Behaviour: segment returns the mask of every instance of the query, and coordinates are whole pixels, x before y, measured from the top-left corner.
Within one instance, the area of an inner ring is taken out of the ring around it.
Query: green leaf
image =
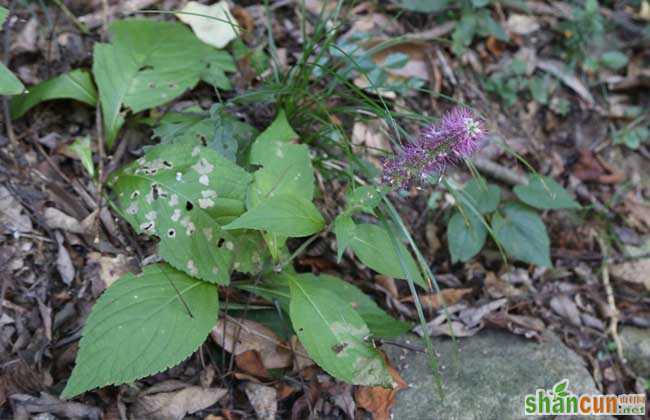
[[[147,266],[140,275],[127,274],[106,290],[98,300],[87,319],[80,344],[75,367],[62,394],[62,398],[70,398],[92,389],[114,384],[130,383],[136,380],[156,373],[178,364],[191,355],[203,342],[213,327],[218,313],[218,300],[216,286],[196,280],[164,264]]]
[[[113,190],[117,195],[119,206],[125,219],[139,232],[160,237],[159,254],[176,268],[206,281],[227,284],[233,261],[233,254],[237,252],[235,238],[227,232],[223,231],[222,226],[232,221],[244,212],[244,203],[247,187],[252,177],[241,168],[210,149],[196,145],[190,152],[183,144],[159,145],[150,149],[145,156],[124,168],[113,180]]]
[[[0,6],[0,27],[3,25],[8,15],[9,11],[7,8]]]
[[[377,186],[362,186],[355,189],[347,195],[347,211],[355,212],[356,211],[362,211],[370,214],[374,214],[374,208],[380,203],[382,196]]]
[[[74,99],[95,107],[97,100],[97,93],[90,74],[87,70],[82,70],[78,69],[30,87],[27,93],[11,99],[11,115],[12,119],[18,118],[25,114],[31,108],[44,101],[56,99]]]
[[[84,168],[92,179],[95,175],[95,169],[94,164],[92,158],[92,154],[91,141],[89,136],[84,136],[76,139],[70,148],[79,158]]]
[[[449,250],[452,258],[452,262],[463,261],[467,261],[474,257],[482,248],[487,238],[487,230],[483,223],[472,211],[465,211],[466,219],[460,211],[456,210],[450,219],[447,230],[448,242]]]
[[[540,77],[532,77],[529,81],[529,88],[532,98],[537,102],[544,105],[548,103],[549,96],[549,92],[548,79]]]
[[[265,129],[255,141],[259,144],[271,141],[289,142],[298,139],[298,135],[291,126],[288,121],[284,110],[280,110],[271,125]]]
[[[409,55],[399,52],[391,53],[387,56],[385,58],[383,62],[383,66],[390,69],[398,69],[402,68],[407,64],[410,59]]]
[[[399,257],[389,233],[383,228],[377,225],[371,224],[358,224],[355,229],[353,239],[349,244],[361,262],[376,271],[387,276],[399,279],[407,279],[407,274],[402,268]],[[427,285],[422,277],[419,268],[402,242],[398,238],[397,242],[400,249],[400,253],[405,260],[405,263],[416,282],[423,287],[427,289]]]
[[[648,127],[640,126],[641,127],[626,128],[617,132],[614,136],[614,144],[625,144],[629,149],[635,150],[644,142],[650,140],[650,130]]]
[[[508,35],[498,22],[493,19],[489,10],[484,9],[478,12],[478,30],[479,34],[483,36],[487,36],[492,35],[497,39],[503,41],[508,41],[509,38]]]
[[[382,356],[366,340],[370,332],[365,322],[356,311],[336,294],[311,282],[290,276],[289,281],[291,293],[290,310],[290,317],[295,331],[310,356],[320,367],[333,376],[352,384],[391,387],[392,380]]]
[[[457,24],[452,36],[452,49],[454,53],[458,55],[463,53],[465,50],[471,43],[478,28],[478,20],[476,15],[471,13],[465,13]]]
[[[492,228],[497,239],[508,254],[515,259],[540,266],[551,267],[550,254],[550,241],[543,222],[539,216],[531,209],[518,203],[508,203],[502,209],[503,217],[500,212],[495,213],[492,219]]]
[[[227,230],[238,229],[257,229],[287,237],[300,237],[310,235],[319,231],[324,227],[325,221],[312,202],[293,195],[276,195],[265,200],[257,206],[247,211],[237,219],[223,227]]]
[[[137,19],[129,19],[112,23],[109,30],[112,36],[112,44],[95,44],[94,52],[93,73],[99,89],[107,143],[110,148],[125,120],[121,112],[122,105],[129,107],[134,113],[167,103],[196,85],[205,71],[220,62],[232,62],[231,57],[225,52],[216,50],[198,40],[188,28],[180,23]]]
[[[334,231],[337,242],[337,262],[340,263],[345,249],[349,247],[351,242],[354,237],[356,226],[351,216],[347,214],[341,214],[334,220]]]
[[[396,4],[400,7],[404,9],[413,11],[418,12],[427,13],[436,12],[444,9],[448,4],[450,0],[392,0],[392,2]]]
[[[464,184],[463,190],[466,194],[461,194],[461,201],[468,201],[476,210],[482,214],[490,213],[495,211],[500,201],[500,188],[494,184],[489,184],[481,180],[473,179]],[[468,208],[467,212],[472,212]]]
[[[0,63],[0,95],[17,95],[23,92],[25,88],[21,81],[6,67]]]
[[[533,207],[541,209],[579,209],[581,207],[566,190],[550,177],[532,176],[528,185],[519,185],[514,188],[515,193],[520,200]]]
[[[602,54],[601,58],[601,62],[607,67],[613,70],[619,70],[623,68],[627,65],[629,60],[626,55],[619,51],[609,51]]]

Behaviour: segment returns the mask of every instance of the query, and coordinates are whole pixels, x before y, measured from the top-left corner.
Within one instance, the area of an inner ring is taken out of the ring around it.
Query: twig
[[[604,256],[602,264],[602,278],[606,293],[607,301],[610,311],[609,310],[610,319],[609,332],[616,346],[618,356],[620,360],[624,362],[623,349],[621,340],[618,334],[617,328],[619,320],[619,312],[616,306],[614,295],[610,280],[607,258],[608,248],[601,236],[597,234],[597,239],[603,255]]]
[[[527,177],[512,170],[485,158],[477,157],[472,160],[477,169],[485,174],[490,176],[495,179],[514,186],[519,185],[526,185],[528,181]]]
[[[81,22],[77,18],[61,0],[52,0],[61,10],[65,14],[67,18],[71,20],[76,27],[85,35],[89,35],[90,33],[87,27]]]

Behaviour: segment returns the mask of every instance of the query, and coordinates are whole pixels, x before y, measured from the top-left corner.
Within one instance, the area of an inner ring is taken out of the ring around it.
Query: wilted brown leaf
[[[238,368],[247,373],[256,377],[268,379],[270,376],[267,370],[264,365],[261,357],[259,353],[255,350],[248,350],[235,356],[235,362]]]
[[[256,350],[259,354],[262,360],[264,367],[268,369],[289,367],[292,363],[292,355],[289,346],[282,341],[280,337],[271,330],[261,324],[250,320],[227,317],[229,318],[219,320],[217,324],[213,329],[211,335],[215,342],[229,352],[238,355],[250,350]],[[237,341],[235,345],[235,338]]]
[[[446,305],[452,305],[460,301],[464,297],[469,294],[474,290],[470,288],[461,288],[459,289],[443,289],[440,293],[425,295],[420,295],[419,299],[423,307],[429,308],[433,310],[437,309],[443,306],[443,300]],[[414,301],[413,295],[402,299],[402,302],[406,302],[413,303]]]
[[[372,414],[374,420],[390,420],[390,411],[395,401],[396,396],[399,391],[408,387],[408,385],[403,379],[395,368],[391,366],[386,357],[387,362],[388,369],[393,379],[393,388],[374,387],[362,386],[357,387],[355,394],[355,399],[358,406],[364,409]]]
[[[159,420],[178,420],[184,418],[188,413],[190,414],[206,408],[214,404],[227,394],[227,390],[219,388],[204,388],[197,386],[190,386],[168,392],[153,393],[151,388],[140,394],[131,408],[131,418]]]
[[[613,277],[632,283],[643,284],[646,290],[650,291],[650,257],[633,261],[629,261],[611,266],[610,271]]]
[[[245,392],[250,402],[254,409],[258,419],[263,420],[273,420],[276,418],[277,406],[277,392],[275,388],[259,384],[252,382],[248,382],[245,387]]]

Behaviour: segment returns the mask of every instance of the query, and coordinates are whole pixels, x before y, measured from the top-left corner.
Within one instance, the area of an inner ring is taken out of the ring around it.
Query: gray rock
[[[643,329],[630,326],[625,326],[620,333],[624,354],[629,366],[636,375],[643,378],[650,378],[650,329]]]
[[[484,330],[475,336],[457,339],[459,351],[449,338],[433,338],[433,343],[443,374],[445,399],[441,401],[436,391],[435,383],[426,354],[407,350],[393,345],[385,345],[383,348],[410,387],[399,392],[393,410],[393,419],[400,420],[442,419],[447,420],[496,419],[503,420],[536,418],[531,416],[524,416],[524,395],[534,393],[538,388],[548,389],[566,377],[569,381],[568,391],[578,395],[583,393],[600,394],[582,359],[562,343],[559,338],[550,333],[545,333],[543,344],[504,332],[493,330]],[[400,339],[403,344],[422,345],[421,339],[414,336],[407,336]]]

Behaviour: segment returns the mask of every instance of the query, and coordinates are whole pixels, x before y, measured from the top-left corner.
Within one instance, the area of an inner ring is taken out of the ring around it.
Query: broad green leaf
[[[292,195],[277,195],[265,200],[257,206],[247,211],[238,218],[223,228],[227,230],[238,229],[256,229],[287,237],[300,237],[310,235],[319,231],[324,227],[325,221],[312,202]]]
[[[27,111],[41,102],[56,99],[74,99],[95,107],[97,100],[97,93],[90,74],[87,70],[83,70],[77,69],[40,83],[34,86],[29,87],[28,92],[20,96],[12,98],[11,103],[11,115],[12,119],[18,118],[25,114]]]
[[[383,228],[377,225],[371,224],[358,224],[354,231],[354,236],[349,244],[361,262],[370,268],[382,274],[399,279],[407,279],[407,274],[402,268],[399,257],[389,233]],[[427,289],[427,285],[422,277],[419,268],[402,242],[398,238],[397,242],[400,249],[400,253],[403,258],[407,267],[417,283]]]
[[[503,41],[507,41],[509,38],[507,34],[500,24],[493,19],[489,10],[483,9],[477,14],[478,18],[478,26],[477,28],[480,35],[484,36],[488,36],[492,35],[499,40]]]
[[[337,242],[337,262],[340,262],[344,253],[346,248],[349,247],[351,242],[354,237],[356,226],[351,216],[347,214],[341,214],[334,220],[334,231]]]
[[[413,11],[418,12],[427,13],[436,12],[444,9],[448,4],[450,0],[390,0],[395,4],[404,9]]]
[[[541,209],[579,209],[581,207],[566,190],[550,177],[532,176],[528,185],[520,185],[515,187],[514,191],[518,198],[525,203],[533,207]]]
[[[629,149],[635,150],[643,143],[650,140],[650,128],[642,126],[638,126],[640,127],[626,128],[617,132],[614,136],[614,144],[625,144]]]
[[[8,15],[9,11],[7,8],[0,6],[0,27],[3,25]]]
[[[465,211],[466,219],[460,211],[456,210],[450,219],[447,230],[448,242],[449,250],[452,258],[452,262],[463,261],[467,261],[474,257],[482,248],[487,238],[487,230],[477,215],[470,211]]]
[[[94,53],[93,71],[99,90],[107,142],[110,148],[124,122],[124,118],[121,111],[123,105],[137,112],[167,103],[187,90],[193,88],[207,69],[218,63],[228,63],[224,71],[233,71],[232,58],[225,52],[216,50],[197,39],[190,29],[180,23],[137,19],[129,19],[115,22],[109,28],[113,44],[95,44]]]
[[[81,138],[77,138],[70,148],[79,158],[84,168],[92,179],[95,175],[95,169],[94,164],[92,158],[92,154],[91,141],[89,136],[85,136]]]
[[[602,54],[601,58],[601,62],[607,67],[613,70],[620,70],[626,66],[629,60],[626,55],[619,51],[609,51]]]
[[[160,240],[159,252],[162,257],[176,268],[206,281],[227,284],[233,261],[233,254],[237,252],[235,238],[230,234],[222,230],[222,226],[230,222],[243,213],[246,190],[251,178],[249,174],[211,149],[196,145],[191,151],[181,144],[171,145],[159,145],[150,149],[145,156],[124,168],[113,180],[113,189],[117,196],[120,208],[124,217],[138,232],[158,236]]]
[[[509,256],[521,261],[547,267],[551,267],[550,254],[550,241],[544,224],[540,217],[531,209],[518,203],[507,203],[499,212],[495,213],[492,219],[492,228],[497,239]]]
[[[319,287],[330,291],[349,304],[363,319],[374,336],[387,338],[397,336],[409,330],[411,326],[407,323],[395,319],[382,310],[373,300],[354,285],[336,277],[327,275],[316,276],[312,274],[306,273],[297,275],[291,274],[282,274],[271,277],[256,285],[250,284],[237,286],[243,289],[256,294],[270,301],[277,300],[283,310],[288,312],[290,299],[289,276],[295,276],[302,282],[310,282],[315,289]]]
[[[17,95],[23,92],[25,88],[21,81],[6,67],[0,62],[0,95]]]
[[[477,179],[472,179],[464,185],[463,190],[466,194],[461,194],[461,201],[467,200],[476,210],[482,214],[490,213],[495,211],[500,201],[500,188],[494,184],[489,184]],[[469,208],[467,211],[470,212]]]
[[[140,275],[127,274],[107,289],[97,301],[86,321],[74,370],[62,394],[62,398],[70,398],[92,389],[114,384],[130,383],[138,379],[160,372],[181,362],[192,354],[203,342],[213,327],[218,313],[218,301],[217,290],[214,285],[194,279],[164,264],[146,266]]]
[[[289,142],[298,139],[298,135],[291,126],[288,121],[284,110],[280,110],[271,125],[264,130],[256,140],[256,143],[264,143],[268,141],[272,141]]]
[[[268,259],[269,255],[268,249],[265,245],[263,236],[257,231],[246,231],[238,232],[236,231],[231,233],[235,237],[236,251],[234,255],[233,270],[243,273],[255,274],[260,272],[263,268],[264,261]]]
[[[452,49],[455,54],[462,54],[471,43],[476,32],[477,32],[478,22],[477,16],[472,13],[464,13],[461,19],[457,24],[452,36]]]
[[[549,85],[548,78],[538,77],[532,77],[528,82],[530,92],[533,99],[539,103],[544,105],[548,103],[549,95]]]
[[[165,115],[154,130],[154,136],[159,138],[161,143],[166,144],[181,143],[190,148],[196,145],[201,145],[213,149],[231,160],[242,151],[248,147],[257,133],[256,129],[248,124],[238,120],[217,104],[210,111],[209,115],[197,107],[188,108],[182,112],[171,112]]]
[[[295,331],[311,358],[322,368],[333,376],[352,384],[390,387],[393,381],[381,354],[366,340],[370,332],[365,322],[355,310],[336,294],[316,284],[297,277],[289,276],[291,294],[290,307],[290,317]]]

